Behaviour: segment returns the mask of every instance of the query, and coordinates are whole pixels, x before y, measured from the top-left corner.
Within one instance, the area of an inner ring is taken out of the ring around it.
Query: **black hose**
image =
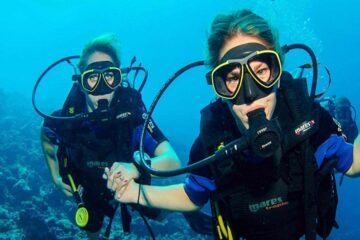
[[[142,70],[143,71],[145,75],[144,74],[144,78],[138,90],[136,91],[141,92],[145,85],[148,77],[148,72],[145,68],[141,66],[136,66],[138,67],[133,67],[129,68],[132,70],[136,70],[134,78],[133,85],[136,85],[135,84],[135,80],[139,70]],[[132,86],[134,87],[136,86],[134,86]]]
[[[283,48],[284,52],[286,53],[294,49],[302,49],[306,51],[309,55],[311,58],[313,69],[313,76],[311,89],[310,94],[311,99],[315,99],[316,90],[318,74],[318,65],[316,57],[314,53],[311,48],[303,44],[292,44],[290,45],[285,45]]]
[[[48,67],[40,76],[37,80],[33,89],[32,96],[32,104],[34,109],[40,116],[44,118],[48,118],[51,117],[41,112],[37,107],[35,98],[37,89],[43,77],[54,67],[60,63],[64,61],[69,62],[67,63],[71,62],[68,60],[72,59],[76,59],[81,57],[77,55],[73,56],[71,56],[63,58],[55,62]],[[60,119],[64,120],[68,119],[72,119],[75,117],[61,117]],[[59,118],[53,117],[54,118],[58,119]]]
[[[155,240],[155,236],[150,225],[147,220],[145,216],[139,211],[139,213],[145,224],[150,234],[152,239]]]

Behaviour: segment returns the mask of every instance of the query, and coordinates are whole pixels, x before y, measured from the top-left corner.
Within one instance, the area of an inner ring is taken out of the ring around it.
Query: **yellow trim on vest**
[[[219,207],[217,202],[215,200],[214,204],[215,208],[215,212],[217,219],[218,223],[217,227],[218,233],[220,239],[223,239],[223,235],[226,239],[230,240],[233,240],[233,238],[231,230],[228,222],[227,221],[225,226],[225,224],[222,216],[220,213]]]
[[[216,226],[216,227],[219,238],[221,240],[223,239],[219,225]]]
[[[68,178],[70,182],[71,187],[72,187],[73,192],[76,192],[77,190],[73,179],[71,175],[69,174],[68,173]]]
[[[233,238],[231,230],[229,225],[227,221],[227,226],[228,238],[229,240],[233,240]]]

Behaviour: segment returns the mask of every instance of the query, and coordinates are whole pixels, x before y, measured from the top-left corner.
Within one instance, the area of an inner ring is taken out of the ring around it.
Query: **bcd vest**
[[[276,239],[286,239],[290,236],[295,238],[301,236],[305,231],[306,239],[315,239],[317,233],[324,238],[328,236],[335,223],[335,216],[337,204],[336,186],[333,173],[333,166],[329,166],[326,170],[318,171],[313,155],[314,151],[309,139],[319,130],[316,126],[307,133],[300,137],[296,135],[300,130],[296,127],[307,119],[312,119],[318,125],[319,113],[316,106],[310,102],[306,92],[299,93],[301,89],[307,89],[302,80],[286,79],[282,78],[281,83],[284,86],[277,91],[277,106],[275,111],[284,135],[280,165],[275,166],[272,161],[265,159],[263,164],[251,164],[246,161],[246,154],[240,154],[231,158],[210,164],[210,170],[217,186],[217,190],[211,196],[212,209],[214,216],[215,235],[220,239],[237,239],[242,236],[252,239],[265,239],[270,234]],[[202,110],[201,127],[201,138],[206,154],[211,155],[221,147],[241,136],[234,119],[226,104],[218,100]],[[298,103],[307,105],[311,107],[301,110],[297,109],[299,104],[292,104],[293,99],[289,99],[292,95],[296,96]],[[273,229],[281,223],[289,223],[285,229]],[[304,99],[298,98],[303,93]],[[278,231],[281,235],[275,236]]]
[[[84,187],[85,191],[91,192],[92,200],[95,202],[113,198],[107,189],[102,177],[105,167],[111,167],[114,162],[132,162],[132,156],[134,149],[131,149],[133,129],[142,123],[142,118],[140,109],[143,105],[140,95],[137,91],[131,88],[120,87],[115,92],[110,107],[114,118],[105,123],[99,123],[94,120],[80,120],[66,121],[54,120],[50,123],[46,123],[57,133],[59,139],[58,142],[59,147],[57,153],[59,164],[60,173],[64,181],[67,182],[67,174],[71,174],[76,185],[80,184]],[[86,106],[85,102],[85,98],[78,85],[75,83],[69,94],[61,111],[61,116],[74,116],[79,113],[83,112]],[[139,181],[149,183],[151,177],[147,174],[141,173],[142,179]]]

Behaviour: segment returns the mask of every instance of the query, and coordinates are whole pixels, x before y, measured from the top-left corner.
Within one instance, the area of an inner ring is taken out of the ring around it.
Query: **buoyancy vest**
[[[319,107],[310,102],[305,87],[301,87],[304,91],[293,85],[294,80],[303,85],[305,80],[281,79],[282,86],[277,93],[277,106],[275,111],[284,135],[280,165],[275,167],[271,160],[257,166],[246,161],[248,155],[240,154],[231,158],[219,161],[210,165],[211,174],[217,184],[217,190],[211,195],[211,200],[214,217],[215,235],[220,239],[237,239],[242,236],[248,239],[272,239],[296,239],[305,233],[307,239],[315,239],[317,233],[324,238],[328,236],[335,223],[335,216],[337,204],[336,186],[332,166],[322,171],[318,171],[313,155],[313,141],[325,141],[327,133],[320,137],[316,137],[319,133]],[[201,127],[200,134],[204,151],[208,154],[212,154],[220,147],[241,136],[234,119],[226,104],[219,99],[202,110]],[[309,108],[303,109],[289,100],[292,94],[297,97],[296,101],[301,104],[308,104]],[[310,124],[312,128],[305,129]]]
[[[53,120],[47,119],[44,124],[50,127],[57,135],[57,143],[59,146],[57,153],[60,172],[65,182],[67,181],[66,175],[70,172],[76,184],[81,184],[86,191],[90,192],[91,197],[91,201],[97,202],[112,198],[112,196],[107,189],[102,177],[105,167],[110,167],[115,161],[126,162],[132,162],[132,155],[134,150],[131,145],[133,130],[136,126],[140,125],[143,121],[141,108],[144,106],[140,95],[135,89],[120,87],[115,92],[110,107],[114,116],[114,119],[105,123],[98,124],[95,120],[77,120],[69,121]],[[74,84],[66,100],[62,109],[57,114],[63,116],[75,116],[76,114],[84,112],[86,106],[85,102],[85,98],[78,84]],[[144,173],[142,181],[150,181],[150,176]]]

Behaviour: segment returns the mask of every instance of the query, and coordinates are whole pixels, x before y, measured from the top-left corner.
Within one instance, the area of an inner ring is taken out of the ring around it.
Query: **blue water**
[[[47,178],[46,165],[41,156],[37,133],[41,121],[32,110],[30,98],[34,83],[43,70],[51,63],[65,56],[80,54],[83,45],[92,38],[104,33],[116,33],[120,43],[122,66],[127,66],[134,55],[149,72],[149,78],[143,93],[144,102],[149,106],[157,92],[164,83],[177,69],[191,62],[204,59],[209,25],[216,14],[236,9],[248,8],[265,17],[278,29],[281,44],[304,43],[312,47],[320,63],[319,91],[327,84],[323,65],[330,69],[333,82],[325,95],[347,96],[360,114],[360,99],[358,95],[360,88],[360,79],[357,59],[360,54],[359,42],[360,34],[358,30],[360,22],[359,2],[354,0],[343,2],[332,0],[304,1],[270,0],[227,0],[223,1],[205,0],[161,1],[137,1],[125,0],[121,1],[59,0],[16,0],[3,3],[0,18],[1,35],[0,40],[1,91],[7,94],[0,109],[5,137],[0,140],[2,159],[12,159],[10,165],[24,160],[20,150],[7,151],[9,133],[4,130],[14,128],[19,129],[16,141],[27,142],[31,138],[35,138],[30,150],[37,151],[36,158],[29,154],[26,162],[36,169],[32,174],[40,173]],[[176,81],[164,95],[154,113],[155,120],[174,146],[185,165],[190,146],[198,133],[200,116],[199,111],[215,96],[211,88],[206,85],[204,77],[205,68],[200,68],[185,74]],[[359,179],[345,179],[343,186],[339,190],[339,202],[338,221],[341,228],[333,232],[331,239],[355,239],[359,232],[357,223],[360,216],[360,208],[356,205],[360,200],[359,188],[360,183]],[[48,113],[60,107],[71,85],[71,68],[64,64],[52,72],[44,79],[37,97],[40,108]],[[285,63],[285,69],[290,70],[310,60],[304,55],[293,57],[289,55]],[[0,198],[0,204],[6,208],[18,201]],[[8,173],[4,164],[1,168],[1,185],[6,184],[5,177]],[[0,214],[0,221],[6,221],[6,215]],[[10,167],[12,173],[18,167]],[[18,174],[14,178],[19,178],[24,175]],[[52,183],[44,181],[44,185]]]

